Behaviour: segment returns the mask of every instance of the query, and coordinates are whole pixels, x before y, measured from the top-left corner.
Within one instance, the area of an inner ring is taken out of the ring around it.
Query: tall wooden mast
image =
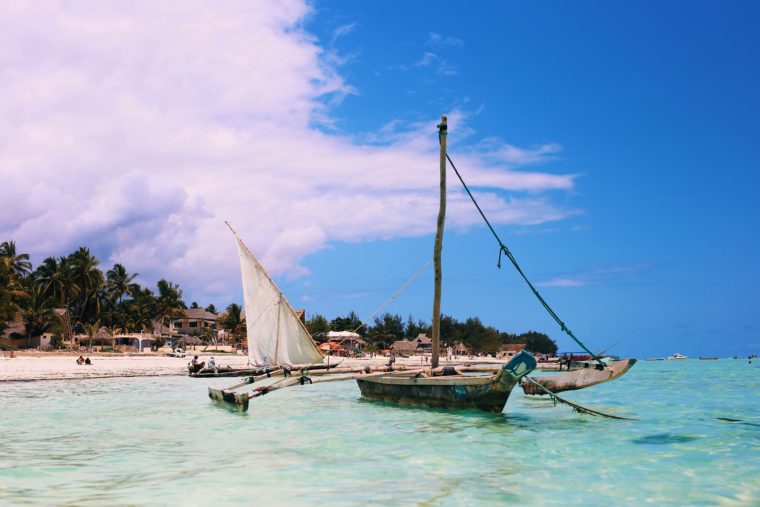
[[[440,321],[442,269],[441,264],[441,253],[445,218],[446,202],[446,164],[447,116],[443,115],[438,126],[439,130],[440,156],[440,200],[436,235],[434,247],[434,293],[432,327],[432,347],[431,368],[438,368],[440,349]]]

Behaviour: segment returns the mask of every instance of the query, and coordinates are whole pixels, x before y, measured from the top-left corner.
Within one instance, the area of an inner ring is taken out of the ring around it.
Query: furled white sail
[[[249,356],[252,363],[259,366],[310,364],[321,361],[322,356],[308,332],[282,293],[241,239],[236,236],[240,259],[246,317]]]

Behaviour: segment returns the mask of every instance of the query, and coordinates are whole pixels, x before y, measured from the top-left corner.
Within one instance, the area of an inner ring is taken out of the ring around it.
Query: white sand
[[[79,354],[60,354],[19,355],[15,358],[10,358],[6,352],[4,357],[0,357],[0,381],[19,380],[41,380],[116,377],[188,375],[187,364],[192,356],[184,358],[176,358],[157,355],[93,355],[81,354],[85,357],[90,357],[93,364],[88,366],[75,364]],[[244,367],[247,362],[247,356],[215,355],[217,364],[223,366]],[[208,360],[208,355],[198,355],[203,360]]]
[[[187,364],[196,353],[200,360],[208,362],[210,354],[191,350],[185,358],[168,357],[164,355],[148,353],[131,355],[90,355],[83,353],[83,357],[90,357],[93,364],[89,366],[75,364],[79,354],[65,353],[34,353],[16,352],[18,357],[10,358],[8,352],[0,353],[0,381],[23,381],[146,376],[172,376],[188,374]],[[373,358],[351,359],[335,357],[329,358],[332,365],[339,361],[343,367],[381,366],[387,363],[387,358],[379,356]],[[217,365],[244,368],[249,361],[246,355],[214,355]],[[396,365],[404,365],[411,368],[430,366],[423,357],[415,356],[408,358],[396,358]],[[460,357],[456,363],[481,363],[483,358],[470,361]],[[545,365],[542,369],[552,369]],[[442,360],[441,364],[448,364]]]

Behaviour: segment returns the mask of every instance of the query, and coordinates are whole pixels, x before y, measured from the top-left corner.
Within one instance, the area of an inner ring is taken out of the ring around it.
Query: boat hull
[[[519,380],[513,376],[505,382],[469,385],[458,383],[445,384],[448,377],[419,379],[409,378],[397,383],[378,382],[372,379],[365,379],[357,378],[357,382],[363,397],[369,400],[394,403],[402,406],[433,407],[452,409],[476,409],[488,412],[498,413],[502,411],[508,399],[512,389]],[[419,380],[436,380],[436,383],[420,383]],[[450,380],[461,380],[451,376]]]
[[[537,363],[534,357],[526,352],[521,352],[499,371],[494,374],[482,376],[464,376],[460,375],[440,376],[380,374],[356,377],[362,396],[368,400],[388,402],[403,406],[432,407],[460,410],[466,408],[498,413],[502,412],[512,390],[522,377],[534,369]]]
[[[606,382],[614,380],[626,373],[638,360],[632,358],[615,362],[601,370],[591,367],[549,376],[534,377],[534,380],[553,393],[582,389]],[[544,395],[546,393],[533,383],[524,381],[521,386],[526,395]]]

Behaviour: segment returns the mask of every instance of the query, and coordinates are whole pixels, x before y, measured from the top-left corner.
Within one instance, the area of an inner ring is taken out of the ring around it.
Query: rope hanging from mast
[[[605,366],[598,356],[582,343],[560,318],[541,295],[522,270],[514,256],[507,246],[504,244],[487,218],[460,174],[448,153],[446,153],[446,157],[459,180],[475,206],[499,245],[499,255],[496,267],[501,268],[501,260],[502,254],[507,257],[536,297],[555,322],[560,326],[561,330],[569,336],[580,346],[594,359],[601,365]]]

